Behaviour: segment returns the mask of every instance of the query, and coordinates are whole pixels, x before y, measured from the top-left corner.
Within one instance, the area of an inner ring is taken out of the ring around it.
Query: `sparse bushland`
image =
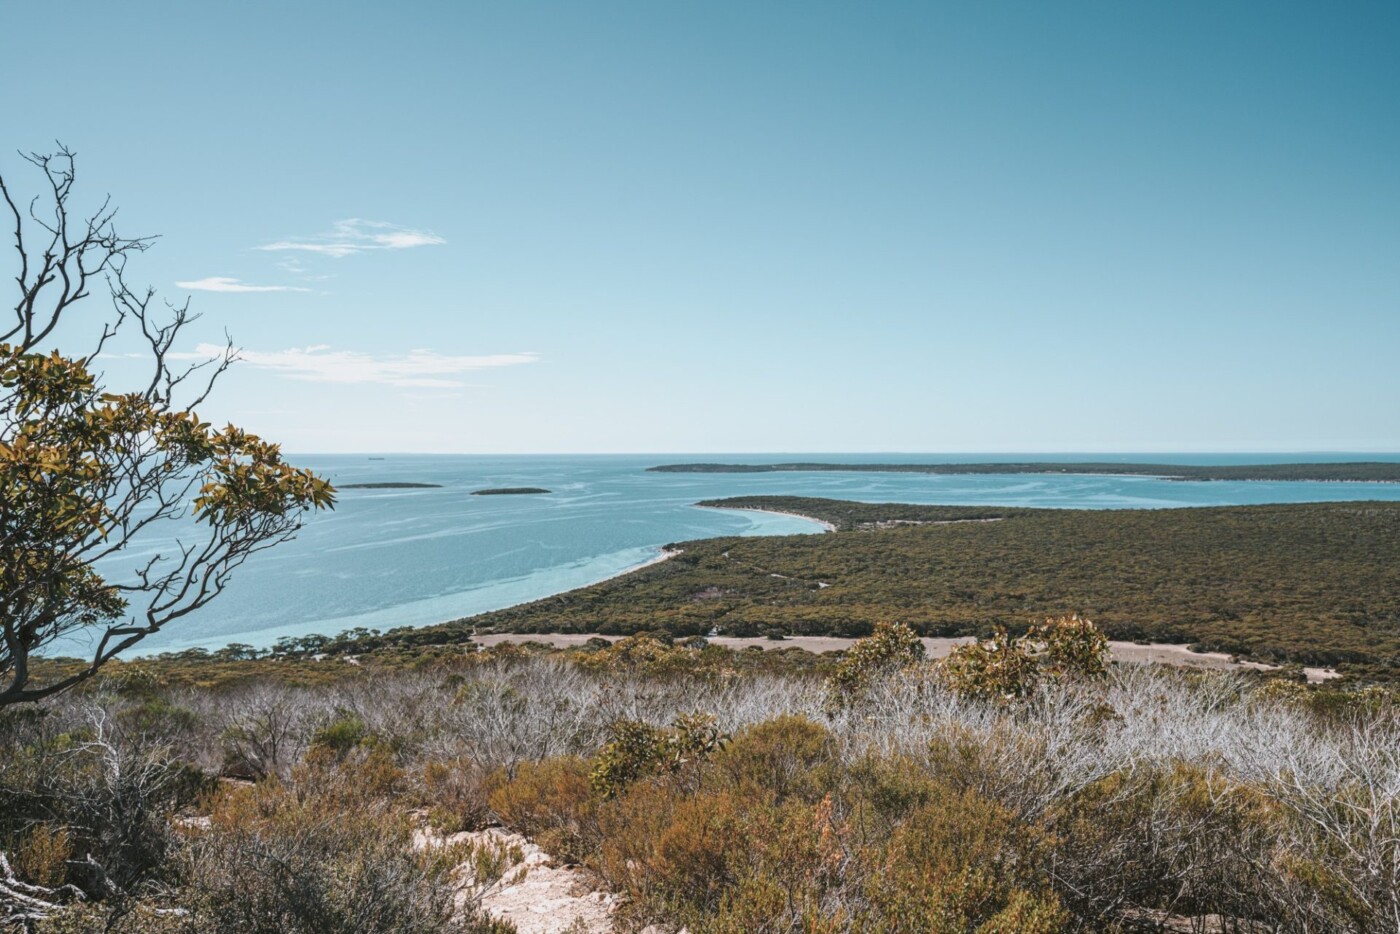
[[[1085,612],[1111,639],[1189,644],[1267,662],[1330,666],[1363,681],[1400,679],[1400,502],[1352,502],[1145,510],[1099,510],[878,504],[777,496],[717,500],[703,505],[769,509],[808,515],[838,525],[838,534],[726,538],[689,542],[670,560],[604,583],[458,622],[501,632],[595,632],[619,636],[661,628],[677,639],[717,630],[729,636],[792,635],[868,636],[880,621],[899,618],[922,636],[988,636],[1001,626],[1018,635],[1047,615]],[[449,642],[453,633],[445,626],[437,635]],[[414,638],[432,638],[431,627]]]
[[[1148,930],[1166,922],[1245,931],[1391,931],[1400,923],[1400,717],[1393,693],[1126,665],[1104,667],[1088,624],[1064,619],[1015,646],[1030,659],[1012,690],[1001,671],[985,690],[986,667],[920,660],[897,625],[856,653],[859,690],[845,692],[834,671],[743,671],[717,650],[643,639],[578,653],[482,652],[422,671],[367,671],[332,684],[292,686],[272,681],[197,689],[119,670],[90,687],[0,719],[0,846],[13,870],[0,887],[60,906],[48,920],[12,924],[50,931],[491,930],[467,888],[464,909],[450,915],[457,866],[479,867],[488,880],[510,871],[507,856],[414,846],[415,829],[448,833],[502,822],[597,875],[600,885],[625,895],[618,930],[653,924],[699,932],[1005,931]]]

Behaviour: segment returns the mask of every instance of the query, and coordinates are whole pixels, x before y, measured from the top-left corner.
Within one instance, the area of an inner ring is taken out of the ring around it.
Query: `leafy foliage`
[[[646,776],[658,773],[679,773],[689,765],[702,761],[722,746],[725,739],[716,727],[714,717],[706,714],[678,714],[671,728],[658,728],[638,721],[620,720],[609,726],[609,741],[600,749],[590,775],[590,784],[595,791],[605,796],[615,796],[629,785]]]
[[[19,210],[3,177],[0,190],[13,215],[19,271],[15,322],[0,334],[0,696],[0,705],[36,700],[86,679],[127,647],[212,600],[245,558],[294,534],[305,511],[332,507],[335,493],[326,481],[285,463],[278,447],[231,425],[217,430],[194,412],[233,358],[231,348],[222,357],[178,369],[171,364],[174,342],[193,318],[186,307],[173,307],[163,322],[151,308],[153,293],[137,294],[125,282],[126,260],[151,241],[118,237],[106,205],[83,223],[70,216],[68,201],[75,177],[72,153],[28,157],[48,182],[50,215]],[[136,322],[152,371],[149,382],[135,391],[109,392],[91,366],[128,319]],[[39,346],[98,280],[109,285],[114,311],[82,354],[45,351]],[[93,630],[90,664],[52,683],[31,686],[30,656],[62,636]],[[170,522],[183,523],[186,533],[174,555],[156,555],[125,579],[109,580],[96,567],[140,540],[143,533]],[[196,388],[191,378],[210,365],[208,377]]]
[[[839,707],[858,697],[873,678],[892,673],[915,664],[924,658],[925,648],[917,635],[907,626],[901,623],[878,623],[873,634],[854,643],[836,667],[828,682],[828,704]]]
[[[1091,622],[1076,615],[1048,620],[1019,637],[1013,637],[1004,629],[1000,629],[990,638],[954,648],[943,664],[945,676],[954,689],[970,695],[1007,700],[1031,695],[1046,677],[1063,679],[1100,677],[1107,671],[1108,640]]]

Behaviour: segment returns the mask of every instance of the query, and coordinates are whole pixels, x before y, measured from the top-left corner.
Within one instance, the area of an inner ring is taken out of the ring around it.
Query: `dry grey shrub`
[[[510,775],[522,761],[536,761],[567,754],[588,754],[601,744],[605,725],[599,712],[607,685],[562,660],[543,659],[526,662],[483,666],[457,688],[450,704],[441,711],[440,731],[429,746],[440,756],[451,755],[464,757],[483,769],[504,768]]]
[[[306,751],[318,717],[323,716],[326,706],[313,691],[269,683],[258,683],[220,696],[210,719],[218,726],[223,753],[222,771],[226,774],[248,778],[285,777]]]
[[[70,701],[5,722],[0,739],[0,843],[21,847],[9,856],[22,857],[35,835],[60,845],[48,853],[47,879],[17,879],[7,858],[0,867],[0,914],[30,926],[60,911],[61,906],[98,898],[121,904],[150,893],[168,881],[169,857],[175,845],[169,817],[181,803],[190,800],[203,785],[203,778],[172,755],[170,749],[141,732],[120,727],[121,714],[130,705],[110,695],[96,695],[85,706]]]

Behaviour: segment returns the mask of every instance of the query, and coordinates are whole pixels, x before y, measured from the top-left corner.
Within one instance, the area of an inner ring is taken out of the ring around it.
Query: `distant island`
[[[361,483],[339,484],[335,487],[339,490],[356,489],[418,489],[441,488],[441,484],[414,482],[372,482],[368,483]]]
[[[1365,462],[1223,465],[1212,466],[1098,462],[1023,462],[892,464],[794,463],[772,464],[685,463],[650,467],[648,471],[679,473],[760,473],[817,471],[854,472],[918,473],[944,475],[975,474],[1072,474],[1150,476],[1179,481],[1312,481],[1335,482],[1400,482],[1400,462]]]
[[[518,495],[541,494],[548,494],[553,492],[547,489],[534,487],[518,487],[514,488],[492,488],[473,491],[472,495],[482,496],[487,495]]]

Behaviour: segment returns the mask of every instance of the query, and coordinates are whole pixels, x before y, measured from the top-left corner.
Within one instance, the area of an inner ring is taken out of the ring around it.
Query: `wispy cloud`
[[[361,219],[349,219],[336,222],[330,232],[314,236],[281,240],[256,247],[265,251],[301,251],[338,258],[373,250],[398,250],[446,243],[443,238],[429,232],[407,228],[388,223]]]
[[[540,359],[536,353],[477,355],[447,355],[420,349],[403,354],[377,355],[341,350],[323,344],[270,352],[243,350],[238,351],[238,360],[251,366],[276,372],[295,380],[336,383],[368,383],[402,387],[449,389],[463,388],[466,384],[456,377],[472,371],[533,363]],[[192,354],[179,354],[181,358],[204,359],[222,354],[224,348],[211,344],[200,344]]]
[[[226,277],[208,277],[203,279],[187,281],[176,281],[176,286],[183,289],[202,291],[228,293],[302,292],[307,292],[311,289],[281,285],[256,285],[245,283],[236,278]]]

